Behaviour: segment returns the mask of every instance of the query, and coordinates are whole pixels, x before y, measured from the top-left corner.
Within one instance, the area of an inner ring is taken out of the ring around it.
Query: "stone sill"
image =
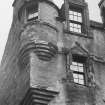
[[[68,85],[73,84],[71,85],[75,87],[79,88],[77,87],[84,88],[90,88],[94,86],[89,86],[88,83],[81,85],[83,84],[76,83],[73,81],[68,80],[70,79],[64,79],[66,78],[62,79],[62,82],[66,85]]]
[[[63,30],[65,31],[63,32],[68,34],[77,36],[86,38],[93,39],[93,37],[91,36],[89,36],[83,33],[80,33],[72,32],[68,30]]]

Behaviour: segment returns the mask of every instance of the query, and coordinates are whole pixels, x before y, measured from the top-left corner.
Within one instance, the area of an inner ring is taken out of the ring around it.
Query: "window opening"
[[[86,66],[85,61],[86,63],[86,59],[87,58],[76,55],[73,55],[72,61],[72,65],[71,63],[70,68],[73,72],[73,74],[74,82],[82,85],[85,85],[85,76]]]
[[[79,10],[79,12],[71,9],[69,11],[69,18],[70,24],[69,22],[70,30],[70,31],[80,33],[82,33],[82,14]]]

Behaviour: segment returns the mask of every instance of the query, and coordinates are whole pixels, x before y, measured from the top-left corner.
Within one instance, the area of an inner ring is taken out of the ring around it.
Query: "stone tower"
[[[13,21],[9,35],[3,58],[1,63],[0,78],[0,104],[3,105],[93,105],[97,104],[99,105],[103,105],[104,92],[105,86],[104,80],[103,78],[105,73],[103,69],[105,65],[104,66],[105,60],[104,51],[105,47],[104,40],[105,42],[104,33],[104,29],[101,24],[89,20],[88,7],[86,2],[83,0],[65,0],[60,9],[56,4],[55,4],[53,0],[15,0],[13,4],[14,9],[13,10]],[[100,74],[98,70],[101,70]]]
[[[63,49],[62,51],[63,45],[62,41],[63,31],[63,25],[60,21],[59,16],[59,8],[51,1],[53,0],[15,0],[13,4],[14,8],[13,19],[13,21],[9,35],[2,62],[2,70],[4,73],[1,77],[3,81],[4,79],[3,87],[4,97],[0,98],[0,104],[5,105],[17,105],[39,105],[41,104],[46,105],[50,103],[53,104],[53,103],[58,104],[65,104],[65,95],[64,88],[62,84],[62,80],[66,77],[66,73],[65,75],[66,70],[64,58]],[[59,98],[59,101],[54,100],[56,97]],[[5,72],[8,78],[5,79]]]

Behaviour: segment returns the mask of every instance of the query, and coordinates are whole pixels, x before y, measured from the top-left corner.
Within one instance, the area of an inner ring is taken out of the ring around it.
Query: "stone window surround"
[[[82,16],[83,18],[82,13],[81,11],[78,11],[75,9],[70,8],[69,11],[69,23],[70,31],[77,32],[78,33],[82,33],[82,25],[83,23]],[[78,15],[79,13],[80,15],[81,16]],[[76,20],[76,18],[77,18],[77,19]]]
[[[73,32],[75,34],[81,34],[83,36],[89,36],[89,28],[90,24],[88,12],[86,11],[88,11],[88,7],[87,3],[83,2],[76,2],[71,0],[70,2],[69,0],[67,4],[66,2],[67,7],[65,11],[66,17],[66,29],[63,30],[68,31],[72,32],[68,29],[70,29],[69,24],[69,8],[73,8],[78,11],[79,10],[81,10],[82,16],[83,17],[82,20],[82,24],[83,22],[82,27],[82,32],[81,33]]]
[[[74,83],[75,83],[79,85],[88,86],[88,75],[87,70],[88,72],[87,63],[87,56],[81,55],[74,53],[70,53],[72,54],[68,54],[67,57],[67,73],[71,72],[73,76],[73,70],[70,69],[71,64],[72,66],[73,59],[72,61],[73,57],[74,56],[78,56],[80,59],[80,57],[86,60],[84,61],[82,61],[84,65],[84,69],[82,73],[76,72],[74,73],[78,74],[82,74],[84,77],[84,84],[76,83],[73,79]],[[78,61],[77,62],[78,64]],[[81,61],[80,60],[80,62],[81,62]],[[74,80],[74,77],[73,78]],[[70,81],[71,81],[71,80],[70,79]]]
[[[70,70],[72,70],[73,74],[73,76],[74,82],[79,84],[82,85],[86,85],[86,57],[75,54],[72,54],[72,63],[70,66]],[[75,75],[79,77],[77,78],[75,76]],[[80,78],[81,75],[83,78]],[[75,63],[77,65],[72,64]],[[76,80],[77,80],[79,81],[77,82]],[[77,58],[78,58],[78,59],[77,60]],[[76,68],[73,68],[74,67]],[[80,68],[81,68],[81,69],[80,70]],[[76,69],[76,70],[75,71],[75,69]],[[77,69],[78,69],[78,70],[77,71]],[[82,69],[83,69],[83,70],[82,71]],[[81,81],[81,82],[80,83],[80,81]],[[82,82],[83,82],[83,83],[82,84]]]

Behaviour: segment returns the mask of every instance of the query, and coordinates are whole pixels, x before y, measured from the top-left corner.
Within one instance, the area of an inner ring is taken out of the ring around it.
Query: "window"
[[[38,5],[31,5],[31,6],[27,8],[27,21],[35,20],[38,19]]]
[[[69,23],[70,31],[80,33],[82,33],[82,15],[81,11],[77,11],[70,9],[69,12]]]
[[[73,72],[73,74],[74,82],[82,85],[85,85],[86,81],[85,79],[86,67],[86,58],[81,56],[75,55],[73,55],[72,58],[72,64],[70,66],[70,70],[74,71]]]

